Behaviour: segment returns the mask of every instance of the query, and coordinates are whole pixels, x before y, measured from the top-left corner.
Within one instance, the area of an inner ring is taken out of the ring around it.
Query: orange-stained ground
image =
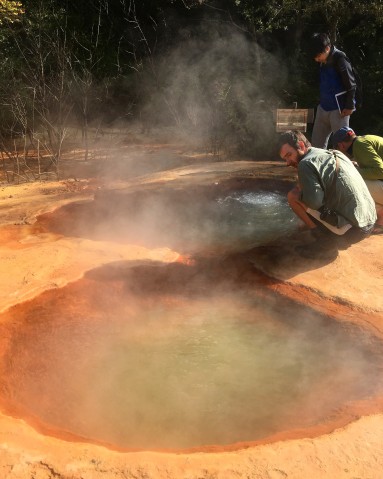
[[[337,420],[307,431],[294,431],[263,444],[190,453],[120,452],[84,442],[72,442],[61,438],[41,434],[25,421],[0,414],[0,478],[37,479],[59,478],[66,479],[130,478],[141,479],[229,479],[233,478],[281,479],[285,478],[378,479],[383,478],[383,402],[381,396],[363,404],[356,404]],[[107,188],[134,189],[183,185],[192,183],[212,185],[228,179],[239,182],[249,178],[272,178],[293,181],[293,175],[279,162],[256,162],[211,163],[206,159],[197,159],[195,167],[189,155],[187,166],[108,183],[99,178],[76,175],[77,179],[58,182],[34,183],[15,186],[2,185],[0,192],[0,310],[34,297],[48,289],[58,288],[83,276],[87,271],[118,261],[140,264],[150,261],[194,263],[192,258],[166,247],[151,249],[139,246],[58,235],[36,226],[36,216],[74,201],[88,201]],[[375,236],[340,252],[334,261],[304,260],[294,254],[292,244],[286,241],[273,246],[271,250],[256,250],[245,253],[247,264],[253,264],[255,273],[262,276],[266,287],[326,313],[341,321],[357,324],[383,339],[383,237]],[[248,268],[242,274],[250,274]]]

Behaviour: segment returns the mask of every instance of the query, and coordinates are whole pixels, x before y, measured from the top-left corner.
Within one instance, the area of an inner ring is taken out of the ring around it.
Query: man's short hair
[[[331,42],[329,37],[328,34],[324,33],[314,33],[311,37],[307,44],[307,51],[308,55],[312,58],[314,58],[318,55],[324,52],[328,46],[331,46]]]
[[[299,149],[299,142],[302,141],[307,148],[311,147],[311,143],[309,141],[301,131],[297,130],[289,130],[287,131],[282,133],[279,138],[278,143],[278,150],[280,151],[282,147],[284,144],[288,144],[297,150]]]

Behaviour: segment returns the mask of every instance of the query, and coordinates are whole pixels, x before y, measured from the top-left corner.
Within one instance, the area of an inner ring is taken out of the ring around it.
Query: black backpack
[[[354,76],[356,85],[355,100],[355,108],[359,110],[362,106],[363,102],[363,87],[361,78],[358,71],[357,70],[352,64],[350,60],[344,53],[345,52],[338,52],[341,54],[334,54],[335,65],[334,63],[335,68],[337,68],[338,64],[338,59],[342,56],[348,61],[351,66],[352,71]]]

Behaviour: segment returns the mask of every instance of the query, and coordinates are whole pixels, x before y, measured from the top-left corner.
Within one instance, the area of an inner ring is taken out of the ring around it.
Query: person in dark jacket
[[[356,81],[352,66],[345,53],[337,49],[331,42],[327,34],[323,33],[315,33],[312,37],[308,45],[308,50],[309,54],[316,62],[320,63],[320,103],[317,108],[313,129],[311,142],[314,147],[322,148],[326,149],[330,135],[341,128],[349,126],[350,116],[355,109]]]

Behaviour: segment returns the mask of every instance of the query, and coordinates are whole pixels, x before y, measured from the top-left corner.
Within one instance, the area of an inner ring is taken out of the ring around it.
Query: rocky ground
[[[157,479],[248,478],[283,479],[325,478],[344,479],[377,479],[382,477],[383,455],[383,400],[378,396],[363,404],[355,405],[352,413],[330,424],[319,426],[308,431],[294,431],[261,444],[249,444],[242,448],[219,448],[190,453],[130,452],[113,451],[98,445],[41,434],[28,422],[4,414],[0,415],[0,475],[5,478],[30,479],[64,478],[69,479],[126,478]],[[188,155],[185,167],[181,163],[170,165],[177,167],[155,172],[105,180],[98,169],[97,178],[84,168],[81,175],[61,181],[2,186],[0,190],[0,307],[3,312],[11,306],[33,298],[46,290],[58,288],[81,277],[92,269],[118,261],[140,264],[151,261],[166,263],[178,262],[193,265],[193,258],[169,247],[153,248],[136,244],[128,244],[70,236],[51,232],[36,223],[36,216],[76,201],[91,201],[95,196],[109,189],[137,189],[190,184],[214,184],[223,180],[239,182],[252,178],[264,178],[293,181],[291,173],[280,162],[211,162],[206,158]],[[355,324],[369,331],[379,339],[383,339],[383,236],[373,236],[340,252],[331,260],[303,259],[293,252],[297,239],[283,239],[276,244],[244,253],[248,265],[263,277],[267,287],[332,316],[338,320]],[[182,155],[179,151],[141,147],[141,155],[151,155],[151,161],[155,162],[156,154],[162,157]]]

